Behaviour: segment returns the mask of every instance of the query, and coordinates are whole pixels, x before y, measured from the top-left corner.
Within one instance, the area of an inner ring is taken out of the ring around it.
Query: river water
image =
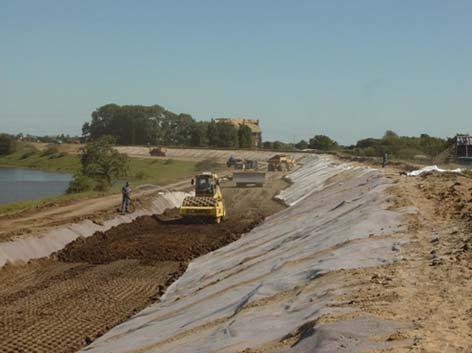
[[[49,172],[18,168],[0,168],[0,204],[4,204],[31,199],[37,199],[47,197],[60,195],[65,192],[73,175],[68,174]]]

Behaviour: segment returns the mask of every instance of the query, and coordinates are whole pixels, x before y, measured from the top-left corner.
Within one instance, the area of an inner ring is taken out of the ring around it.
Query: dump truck
[[[180,216],[187,220],[194,221],[205,221],[209,220],[215,223],[219,223],[224,219],[226,212],[223,200],[223,196],[220,187],[219,180],[217,174],[210,172],[205,172],[192,179],[192,183],[195,189],[195,196],[186,196],[179,210]]]
[[[245,187],[250,186],[263,187],[265,180],[265,173],[263,172],[259,172],[245,171],[243,172],[234,172],[233,175],[233,180],[235,183],[236,187]]]
[[[288,171],[292,169],[295,165],[295,160],[290,156],[286,154],[278,154],[271,157],[268,161],[268,171]]]

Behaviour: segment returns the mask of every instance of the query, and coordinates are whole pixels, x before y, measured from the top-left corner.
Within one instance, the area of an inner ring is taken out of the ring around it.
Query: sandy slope
[[[409,338],[413,339],[413,344],[403,349],[384,350],[381,352],[452,352],[472,353],[472,179],[455,174],[432,174],[421,177],[398,177],[393,169],[396,184],[390,189],[392,208],[414,206],[418,211],[418,215],[411,215],[407,221],[408,227],[407,232],[413,241],[400,249],[404,261],[372,269],[351,271],[349,275],[360,282],[357,293],[345,296],[339,301],[350,304],[345,306],[360,306],[364,312],[369,312],[384,318],[409,322],[411,326],[395,333],[391,340]]]
[[[378,266],[398,260],[398,253],[392,250],[399,240],[393,235],[403,230],[402,212],[388,210],[385,189],[392,184],[378,171],[367,168],[356,168],[335,162],[329,158],[314,156],[302,162],[305,166],[290,175],[293,184],[280,196],[292,206],[273,216],[234,243],[192,261],[184,275],[168,289],[160,302],[150,306],[126,322],[116,327],[83,351],[96,353],[115,352],[146,352],[179,353],[210,352],[309,352],[316,348],[320,352],[337,352],[339,347],[345,347],[344,352],[356,352],[360,349],[405,345],[404,341],[386,342],[383,335],[392,333],[404,324],[384,320],[368,314],[336,320],[336,315],[353,313],[354,308],[343,308],[337,299],[341,296],[356,290],[356,283],[343,273],[348,269]],[[329,316],[333,321],[322,321]],[[371,342],[374,337],[380,342]]]

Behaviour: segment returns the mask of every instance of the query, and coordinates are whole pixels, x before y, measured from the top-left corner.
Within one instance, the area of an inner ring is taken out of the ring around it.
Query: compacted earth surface
[[[386,319],[404,323],[404,328],[385,338],[388,342],[406,340],[412,343],[402,347],[379,350],[374,352],[472,353],[472,178],[460,174],[450,173],[432,173],[417,177],[398,176],[398,170],[392,170],[389,177],[395,181],[389,191],[391,196],[390,201],[392,209],[408,207],[412,212],[405,221],[407,226],[406,231],[410,241],[394,250],[401,252],[401,261],[380,267],[343,271],[348,278],[356,282],[356,291],[339,299],[339,306],[361,308],[360,312],[348,314],[353,316],[366,312]]]
[[[261,222],[264,218],[281,210],[284,206],[272,198],[287,185],[279,173],[273,173],[264,188],[235,188],[229,182],[222,187],[228,214],[227,220],[220,224],[187,224],[175,219],[176,210],[169,210],[162,217],[154,216],[139,217],[132,223],[119,225],[106,232],[99,232],[88,238],[80,238],[49,257],[31,261],[23,265],[9,265],[0,270],[0,352],[75,352],[159,298],[168,286],[185,271],[190,260],[232,242]]]

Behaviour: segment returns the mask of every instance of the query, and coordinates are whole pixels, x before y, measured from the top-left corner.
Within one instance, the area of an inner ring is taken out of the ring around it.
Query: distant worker
[[[227,163],[226,162],[228,168],[233,166],[235,164],[236,160],[234,156],[232,155],[231,155],[228,160]]]
[[[121,213],[123,214],[129,212],[129,208],[131,200],[131,189],[129,183],[130,182],[126,182],[125,186],[123,186],[122,191],[122,200]]]
[[[382,167],[383,168],[385,168],[386,164],[387,166],[388,160],[388,155],[385,151],[383,154]]]

